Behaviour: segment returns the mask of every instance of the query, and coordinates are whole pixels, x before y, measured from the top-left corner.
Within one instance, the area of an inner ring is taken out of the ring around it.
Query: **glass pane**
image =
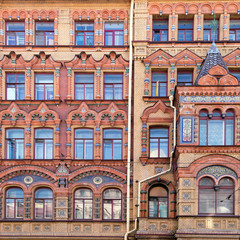
[[[16,100],[16,90],[15,85],[7,85],[7,100]]]
[[[85,87],[85,99],[88,100],[92,100],[93,98],[93,84],[86,84]]]
[[[121,200],[113,200],[113,219],[121,219]]]
[[[222,189],[220,188],[217,192],[217,213],[230,214],[234,213],[233,212],[233,189]]]
[[[233,120],[226,120],[226,145],[233,145],[234,131],[234,124]]]
[[[168,139],[160,139],[160,157],[168,157]]]
[[[108,189],[104,191],[103,198],[106,199],[121,199],[121,191],[117,189]]]
[[[157,217],[166,218],[167,216],[167,198],[160,198],[158,199],[159,203],[159,216]]]
[[[91,46],[94,45],[94,33],[92,32],[88,33],[85,33],[85,43],[87,46]]]
[[[193,29],[193,22],[190,20],[179,20],[178,25],[178,29]]]
[[[202,186],[213,186],[214,185],[213,181],[209,178],[203,178],[202,180],[201,178],[199,185]]]
[[[53,211],[52,204],[52,200],[45,200],[45,214],[44,212],[45,218],[52,218],[52,209]]]
[[[45,140],[45,154],[44,158],[47,159],[52,159],[53,155],[53,141],[51,140]]]
[[[16,140],[16,159],[23,159],[24,157],[24,140]]]
[[[43,204],[43,200],[35,200],[35,218],[43,218],[43,208],[44,210]]]
[[[35,198],[45,199],[48,198],[52,198],[53,196],[52,190],[44,188],[40,188],[42,189],[38,189],[35,193]]]
[[[200,128],[199,126],[200,134],[200,145],[207,145],[207,120],[200,120]]]
[[[23,218],[24,216],[24,200],[22,199],[17,199],[16,202],[16,218]]]
[[[159,148],[158,143],[158,139],[150,139],[150,157],[158,157],[158,151],[159,153],[158,148]]]
[[[16,45],[15,33],[9,32],[7,32],[7,45]]]
[[[103,209],[104,207],[103,215],[103,219],[112,219],[112,201],[106,200],[104,200]]]
[[[85,200],[84,203],[84,219],[92,219],[92,200]]]
[[[7,138],[24,138],[24,129],[7,129]]]
[[[75,158],[79,159],[83,159],[83,140],[75,140]]]
[[[42,128],[40,129],[36,129],[35,132],[35,138],[40,139],[53,138],[53,130],[51,129]]]
[[[6,198],[23,198],[24,196],[23,190],[19,188],[11,188],[7,190],[6,194]]]
[[[75,218],[78,219],[83,219],[83,200],[75,200]]]
[[[153,198],[149,199],[149,217],[152,217],[157,218],[158,216],[158,199],[156,198]]]
[[[233,181],[229,178],[223,178],[222,180],[221,178],[219,185],[222,186],[234,186]]]
[[[112,159],[113,157],[113,150],[112,141],[110,140],[104,140],[104,144],[103,142],[104,146],[103,145],[104,149],[104,159]]]
[[[14,199],[6,199],[6,218],[12,218],[16,217],[14,215],[14,209],[15,205],[14,203]]]
[[[168,29],[168,24],[167,20],[165,21],[166,20],[162,21],[155,21],[157,20],[153,21],[153,29]]]
[[[178,41],[185,41],[185,31],[183,30],[179,30],[178,33]]]
[[[25,97],[25,88],[23,84],[19,84],[18,86],[17,84],[17,97],[16,95],[17,100],[23,100]]]
[[[76,36],[76,45],[84,45],[84,33],[77,33]]]
[[[178,85],[192,85],[192,73],[190,72],[178,72],[178,78],[177,82],[178,80]]]
[[[76,91],[75,95],[75,99],[78,100],[83,100],[85,96],[84,93],[84,89],[85,91],[84,86],[85,88],[84,84],[75,84],[75,91]]]
[[[15,83],[15,76],[17,75],[13,74],[7,74],[7,83]]]
[[[93,159],[93,141],[91,140],[86,140],[85,143],[84,154],[85,152],[84,156],[85,154],[85,159]]]
[[[47,84],[49,85],[45,85],[45,100],[52,100],[53,98],[53,85],[51,84]]]
[[[123,83],[123,75],[121,74],[106,74],[105,73],[104,78],[105,83],[116,83],[114,84],[119,83]]]
[[[117,46],[123,45],[124,42],[123,31],[115,31],[115,34],[114,45]]]
[[[7,159],[15,159],[15,151],[16,147],[15,144],[15,140],[7,140]]]
[[[105,30],[123,30],[124,28],[124,26],[122,22],[105,22]]]
[[[92,191],[88,189],[79,189],[75,191],[75,198],[82,198],[86,199],[94,197],[93,196]]]
[[[52,74],[38,74],[34,75],[36,76],[36,83],[53,83],[54,75]]]
[[[230,20],[230,29],[240,29],[240,20]]]
[[[25,43],[25,33],[23,32],[17,32],[16,35],[16,45],[24,45]]]
[[[36,45],[45,45],[44,37],[44,33],[42,32],[36,32]]]
[[[105,45],[110,46],[114,45],[113,44],[113,32],[105,32]]]
[[[122,159],[122,148],[121,150],[122,145],[122,141],[120,140],[114,140],[113,143],[114,144],[113,147],[113,159]]]
[[[123,90],[122,87],[123,87],[122,84],[114,84],[114,99],[117,100],[122,99],[123,92],[121,91]]]
[[[40,84],[36,85],[36,100],[44,100],[44,85],[38,85]]]
[[[122,137],[122,131],[119,129],[105,129],[104,132],[104,138],[111,139],[121,139]]]
[[[81,31],[93,31],[94,29],[94,23],[93,22],[91,23],[76,23],[76,30]]]
[[[199,189],[199,213],[215,213],[215,193],[214,189]]]
[[[7,25],[7,31],[24,31],[25,29],[25,23],[23,22],[8,22],[6,23]]]
[[[52,22],[36,22],[36,30],[39,31],[54,31],[54,23]]]
[[[52,32],[47,32],[46,34],[45,32],[46,40],[46,45],[54,45],[54,33]]]
[[[156,137],[161,138],[159,137],[164,137],[168,138],[168,129],[166,128],[150,128],[150,137]]]
[[[76,129],[75,132],[75,138],[86,138],[90,139],[88,138],[93,138],[93,130],[91,129]]]
[[[43,150],[44,148],[43,143],[44,145],[43,140],[39,141],[40,140],[35,140],[35,159],[44,159]]]
[[[112,100],[113,98],[113,85],[105,85],[104,92],[104,98],[107,100]]]
[[[75,78],[76,83],[93,83],[94,81],[94,75],[92,74],[77,74],[76,73]]]
[[[224,145],[224,121],[222,120],[209,120],[208,123],[208,145]]]

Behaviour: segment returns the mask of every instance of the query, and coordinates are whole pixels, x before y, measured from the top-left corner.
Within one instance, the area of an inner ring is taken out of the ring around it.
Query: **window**
[[[76,26],[76,45],[86,46],[90,46],[94,45],[94,23],[92,22],[77,22],[75,26]]]
[[[218,36],[218,29],[214,30],[216,31],[214,33],[212,29],[213,21],[211,20],[204,20],[204,25],[203,40],[206,41],[213,41],[213,38],[216,42],[217,41],[219,37]],[[218,27],[218,20],[216,20],[217,25]]]
[[[233,70],[229,69],[231,74],[235,76],[238,80],[240,84],[240,71],[238,70],[233,69],[235,70]]]
[[[163,186],[155,186],[151,188],[149,192],[149,217],[152,218],[167,218],[168,214],[168,193],[167,189]]]
[[[52,74],[48,74],[36,73],[35,76],[35,96],[36,100],[53,100],[53,92],[54,86],[53,88],[54,79],[54,75]]]
[[[103,158],[107,160],[114,159],[112,160],[122,159],[122,130],[120,129],[104,129],[103,147],[104,149]]]
[[[234,206],[233,208],[234,200],[234,185],[233,181],[229,178],[226,177],[221,179],[218,185],[214,183],[214,182],[211,178],[205,177],[199,181],[199,213],[202,214],[221,214],[219,215],[226,214],[234,214]]]
[[[25,43],[25,23],[23,22],[6,22],[6,45],[24,45]]]
[[[230,20],[230,25],[229,36],[229,40],[232,41],[239,41],[240,39],[240,20],[234,19],[232,20]]]
[[[24,216],[24,194],[22,189],[18,188],[11,188],[6,191],[6,218],[10,218],[14,219],[19,218],[23,218]]]
[[[122,200],[121,191],[116,189],[108,189],[103,192],[103,219],[106,220],[110,220],[108,219],[115,220],[120,220],[121,218],[121,210]]]
[[[25,97],[25,74],[23,73],[7,73],[6,76],[6,100],[23,100]]]
[[[177,85],[180,86],[191,86],[193,83],[193,72],[191,71],[178,71],[177,74]]]
[[[75,132],[75,159],[93,159],[93,130],[91,129],[76,129]]]
[[[78,100],[93,100],[94,84],[94,74],[92,73],[79,73],[75,74],[75,99]]]
[[[124,44],[124,26],[123,22],[105,22],[105,27],[104,32],[105,30],[105,45],[110,46],[120,46]]]
[[[193,39],[193,21],[191,20],[179,20],[178,25],[178,41],[192,41]]]
[[[150,128],[150,157],[157,158],[168,157],[169,147],[169,136],[168,129],[166,128],[157,128],[153,127],[155,128]]]
[[[153,23],[153,41],[168,41],[168,20],[154,20]]]
[[[152,75],[152,96],[161,97],[166,97],[167,95],[167,72],[153,72]]]
[[[24,130],[22,129],[7,129],[6,132],[6,150],[7,148],[6,154],[6,158],[9,159],[23,159],[24,157]]]
[[[106,73],[105,75],[104,73],[104,99],[107,100],[119,100],[123,99],[123,75],[121,74],[110,74]]]
[[[42,189],[38,189],[35,193],[35,218],[38,219],[52,219],[53,209],[53,195],[52,190],[45,188],[40,188]]]
[[[53,157],[53,130],[51,129],[42,128],[40,129],[36,129],[35,132],[35,159],[52,159]]]
[[[52,22],[36,22],[36,45],[54,45],[54,23]]]
[[[208,114],[208,112],[204,110],[200,112],[200,118],[199,116],[200,123],[199,127],[200,135],[200,145],[207,145],[211,146],[216,145],[233,145],[234,143],[234,112],[232,111],[227,111],[226,114],[221,114],[221,112],[217,110],[213,111],[213,113],[212,114]]]
[[[92,219],[93,211],[92,207],[93,199],[93,195],[91,190],[87,189],[79,189],[75,191],[75,196],[74,194],[75,199],[74,203],[75,215],[75,219]]]

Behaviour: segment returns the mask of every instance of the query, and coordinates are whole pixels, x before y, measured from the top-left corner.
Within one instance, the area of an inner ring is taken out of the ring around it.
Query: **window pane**
[[[215,194],[214,189],[199,189],[199,213],[215,213]]]
[[[104,210],[103,215],[103,219],[112,219],[112,201],[110,200],[104,200],[104,206],[103,204]]]
[[[77,33],[76,36],[76,45],[84,45],[84,33]]]
[[[222,189],[220,188],[217,192],[217,213],[221,213],[225,214],[229,213],[229,214],[233,213],[233,189]]]
[[[44,37],[44,33],[42,32],[36,32],[36,45],[45,45]]]
[[[40,198],[42,199],[47,198],[51,198],[53,197],[53,193],[52,190],[45,188],[40,188],[42,189],[38,189],[35,193],[35,198]]]
[[[168,29],[168,24],[167,20],[165,21],[166,20],[162,21],[153,21],[153,28],[156,29]]]
[[[159,146],[158,143],[158,139],[150,139],[150,157],[158,157],[158,150]]]
[[[25,88],[23,84],[19,84],[18,86],[17,84],[17,98],[16,96],[17,100],[23,100],[25,97]]]
[[[54,31],[54,24],[53,22],[49,22],[45,23],[47,22],[41,23],[43,22],[37,22],[36,25],[36,30],[39,31]]]
[[[123,75],[121,74],[106,74],[104,75],[105,81],[105,83],[122,83],[123,81]]]
[[[53,85],[52,84],[48,85],[50,84],[46,85],[45,86],[45,100],[52,100],[53,98]]]
[[[105,45],[110,46],[114,45],[113,44],[113,33],[111,32],[105,32]]]
[[[84,209],[84,219],[92,219],[92,200],[85,200]]]
[[[52,32],[47,32],[46,34],[45,32],[46,40],[46,45],[54,45],[54,33]]]
[[[88,198],[92,198],[93,196],[92,191],[88,189],[79,189],[75,191],[75,198],[83,198],[87,199]]]
[[[52,209],[53,211],[52,206],[52,200],[45,200],[45,214],[44,212],[45,218],[52,218]]]
[[[123,30],[124,28],[124,26],[122,22],[105,22],[105,30]]]
[[[23,190],[19,188],[11,188],[7,190],[6,194],[6,198],[23,198],[24,196]]]
[[[113,145],[114,143],[113,154],[113,159],[122,159],[122,151],[121,147],[122,145],[122,141],[120,140],[114,140]]]
[[[85,159],[93,159],[93,141],[91,140],[86,140],[85,143],[85,150],[84,148],[85,155]]]
[[[53,141],[51,140],[45,140],[45,154],[44,158],[47,159],[51,159],[53,156]]]
[[[160,139],[160,157],[168,157],[168,139]]]
[[[103,198],[106,199],[121,199],[121,191],[117,189],[108,189],[104,191]]]
[[[166,218],[167,216],[167,199],[165,198],[160,198],[158,199],[159,203],[159,216],[157,217]]]
[[[94,75],[92,74],[77,74],[76,73],[75,78],[76,83],[93,83],[94,81]]]
[[[23,22],[11,22],[13,23],[7,22],[7,31],[24,31],[25,29],[25,23]]]
[[[113,150],[112,141],[110,140],[104,140],[104,159],[111,159],[113,158],[112,154],[113,156]]]
[[[17,199],[16,202],[16,218],[23,218],[24,216],[24,200],[22,199]]]
[[[179,20],[178,27],[180,29],[193,29],[193,22],[190,20]]]
[[[81,31],[93,31],[94,29],[94,23],[76,23],[76,30]]]
[[[36,77],[36,83],[53,83],[53,76],[54,78],[53,74],[37,74],[35,75]]]
[[[41,139],[49,138],[53,138],[53,130],[51,129],[40,128],[42,129],[37,129],[35,130],[36,138],[43,138]]]
[[[75,218],[78,219],[83,219],[83,200],[75,200]]]
[[[75,158],[79,159],[83,159],[83,140],[75,140]]]
[[[7,129],[7,138],[24,138],[24,130],[22,129]]]
[[[207,145],[207,120],[200,120],[200,128],[199,126],[200,134],[200,145]]]
[[[41,141],[37,140],[36,140],[35,143],[35,159],[44,159],[43,152],[44,147],[43,144],[44,144],[42,139]]]
[[[105,89],[103,90],[105,90],[105,94],[104,98],[107,100],[111,99],[109,100],[113,99],[113,85],[105,85]]]
[[[43,218],[43,200],[35,200],[35,218]]]
[[[23,32],[17,32],[16,35],[16,45],[24,45],[25,43],[25,33]]]
[[[16,159],[23,159],[24,157],[24,140],[16,140]]]
[[[178,78],[177,83],[178,85],[183,86],[192,85],[192,72],[178,72]]]
[[[124,41],[123,38],[123,31],[119,32],[120,31],[115,31],[115,37],[114,42],[115,46],[123,45]]]
[[[150,137],[168,137],[168,129],[166,128],[151,128],[150,131]]]
[[[44,85],[36,85],[36,99],[39,100],[44,100]]]
[[[233,124],[234,124],[233,120],[226,120],[226,145],[233,145],[233,139],[234,137],[233,138],[234,129]]]
[[[113,219],[121,219],[121,200],[113,200]]]
[[[121,139],[122,137],[122,131],[119,129],[105,129],[104,132],[104,138],[113,139]]]
[[[158,199],[156,198],[152,198],[150,199],[149,200],[149,217],[157,218],[158,216]]]
[[[208,121],[208,145],[224,145],[224,121],[222,120],[212,120]]]
[[[6,218],[14,218],[14,199],[6,199]]]
[[[240,29],[240,20],[230,20],[230,29]]]

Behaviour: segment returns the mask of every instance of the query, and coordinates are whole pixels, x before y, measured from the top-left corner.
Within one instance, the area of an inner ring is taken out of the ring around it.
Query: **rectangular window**
[[[104,99],[107,100],[122,100],[123,98],[123,75],[121,74],[111,74],[107,73],[105,74],[104,75]]]
[[[153,23],[153,41],[157,41],[155,42],[162,41],[168,41],[168,20],[154,20]]]
[[[78,100],[93,100],[94,86],[94,74],[92,73],[79,73],[75,74],[75,99]]]
[[[6,45],[24,45],[25,43],[25,23],[23,22],[6,22]]]
[[[120,129],[106,129],[104,130],[103,145],[103,158],[107,160],[113,160],[122,159],[122,130]]]
[[[50,73],[47,74],[43,73],[36,73],[35,76],[35,99],[38,100],[53,100],[53,94],[54,84],[53,86],[54,80],[54,75]]]
[[[54,45],[54,23],[52,22],[36,22],[36,45]]]
[[[75,27],[75,33],[76,41],[76,45],[85,46],[90,46],[94,45],[94,23],[92,22],[76,22]]]
[[[212,27],[213,21],[211,20],[204,20],[204,25],[203,40],[206,41],[213,41],[213,38],[216,42],[219,39],[218,34],[218,28],[213,33]],[[220,21],[216,20],[217,26],[218,26],[219,22]]]
[[[51,129],[46,129],[42,128],[40,129],[36,129],[35,132],[35,159],[52,159],[53,157],[53,130]]]
[[[105,35],[105,45],[110,46],[119,46],[124,45],[124,26],[123,22],[105,22],[105,27],[104,31]]]
[[[7,73],[6,76],[6,100],[23,100],[25,97],[25,74],[23,73]]]
[[[230,24],[229,37],[229,41],[239,41],[240,39],[240,20],[236,19],[232,19],[231,21],[230,19]]]
[[[7,129],[6,132],[6,150],[7,148],[6,154],[6,158],[9,159],[23,159],[24,157],[24,130],[22,129]]]
[[[152,75],[152,96],[157,97],[166,97],[167,95],[167,72],[153,72]]]
[[[193,85],[193,72],[191,71],[178,71],[177,74],[177,85],[180,86],[189,86]]]
[[[166,128],[151,128],[150,131],[150,136],[149,140],[150,146],[149,145],[150,153],[150,157],[157,158],[168,157],[169,148],[169,144],[168,129]]]
[[[93,130],[91,129],[76,129],[75,132],[75,159],[93,159]]]
[[[191,20],[179,20],[178,25],[178,41],[193,41],[193,21]]]

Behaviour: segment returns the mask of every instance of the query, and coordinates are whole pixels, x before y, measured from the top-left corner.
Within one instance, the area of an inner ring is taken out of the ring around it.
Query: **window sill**
[[[74,105],[79,105],[83,102],[87,103],[85,104],[95,105],[93,104],[98,105],[108,105],[112,102],[113,102],[117,105],[126,105],[128,104],[128,100],[127,99],[117,100],[106,100],[102,99],[86,100],[80,100],[68,99],[64,99],[64,103],[65,101],[69,106]]]
[[[160,97],[148,96],[143,96],[143,100],[146,102],[158,102],[160,100],[163,102],[169,102],[169,97],[168,96],[164,97]]]
[[[0,104],[3,105],[9,105],[13,102],[20,105],[34,105],[32,104],[38,105],[42,102],[43,102],[50,105],[58,105],[63,101],[59,99],[54,99],[56,100],[0,100]]]
[[[151,164],[168,164],[170,163],[170,159],[169,157],[161,158],[153,158],[145,157],[141,157],[139,158],[142,164],[142,165]]]

